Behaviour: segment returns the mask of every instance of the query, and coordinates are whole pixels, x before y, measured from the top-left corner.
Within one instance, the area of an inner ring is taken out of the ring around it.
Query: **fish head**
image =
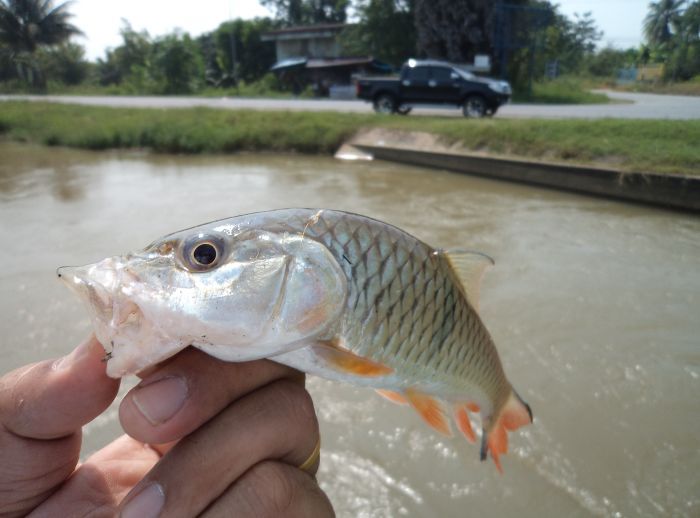
[[[57,273],[86,303],[98,340],[109,350],[107,372],[112,378],[139,372],[173,355],[191,344],[225,361],[245,361],[274,356],[291,350],[325,331],[337,321],[344,308],[347,286],[345,274],[324,244],[297,234],[227,225],[209,225],[186,230],[157,240],[142,251],[114,257],[81,267],[60,267]]]

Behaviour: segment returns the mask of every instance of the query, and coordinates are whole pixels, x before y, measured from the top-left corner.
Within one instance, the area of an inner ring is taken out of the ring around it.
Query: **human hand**
[[[78,466],[82,426],[104,411],[115,397],[120,382],[106,377],[102,348],[93,337],[63,360],[42,362],[21,368],[0,378],[0,516],[115,516],[226,516],[334,516],[329,501],[313,478],[318,462],[302,471],[298,468],[313,452],[320,435],[310,396],[303,388],[303,374],[278,364],[264,360],[238,364],[221,362],[190,348],[145,374],[142,382],[128,393],[120,405],[120,419],[126,433]]]

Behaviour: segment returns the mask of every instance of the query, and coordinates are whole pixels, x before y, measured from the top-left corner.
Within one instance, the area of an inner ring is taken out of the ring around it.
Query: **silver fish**
[[[499,456],[507,451],[507,431],[532,422],[532,412],[507,381],[494,343],[477,312],[478,287],[483,272],[494,263],[488,256],[474,252],[437,250],[397,228],[370,218],[335,210],[287,209],[239,216],[202,225],[165,236],[138,252],[109,258],[88,266],[59,268],[58,273],[87,303],[98,339],[109,349],[106,373],[116,378],[148,368],[191,345],[219,359],[232,362],[267,358],[321,377],[372,387],[393,402],[411,405],[431,427],[446,435],[451,435],[449,413],[467,440],[476,441],[468,412],[479,412],[483,428],[481,452],[482,461],[490,453],[500,471]]]

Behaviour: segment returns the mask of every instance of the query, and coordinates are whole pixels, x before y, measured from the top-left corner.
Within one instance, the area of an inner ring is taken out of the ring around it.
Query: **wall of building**
[[[340,44],[334,38],[309,38],[311,39],[281,40],[276,41],[277,61],[281,61],[285,59],[296,57],[321,58],[328,57],[338,57],[342,56]]]

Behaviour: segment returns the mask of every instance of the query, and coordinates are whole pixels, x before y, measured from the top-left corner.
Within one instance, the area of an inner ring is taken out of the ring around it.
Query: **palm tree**
[[[644,20],[644,32],[648,42],[652,45],[659,46],[667,45],[672,39],[672,26],[677,23],[685,0],[661,0],[649,3],[649,11]]]
[[[66,10],[71,2],[66,2],[54,7],[52,0],[0,0],[0,51],[4,52],[16,68],[18,76],[36,88],[43,86],[44,80],[36,59],[36,52],[39,48],[57,45],[66,41],[73,35],[81,34],[81,31],[68,21],[72,15]]]

